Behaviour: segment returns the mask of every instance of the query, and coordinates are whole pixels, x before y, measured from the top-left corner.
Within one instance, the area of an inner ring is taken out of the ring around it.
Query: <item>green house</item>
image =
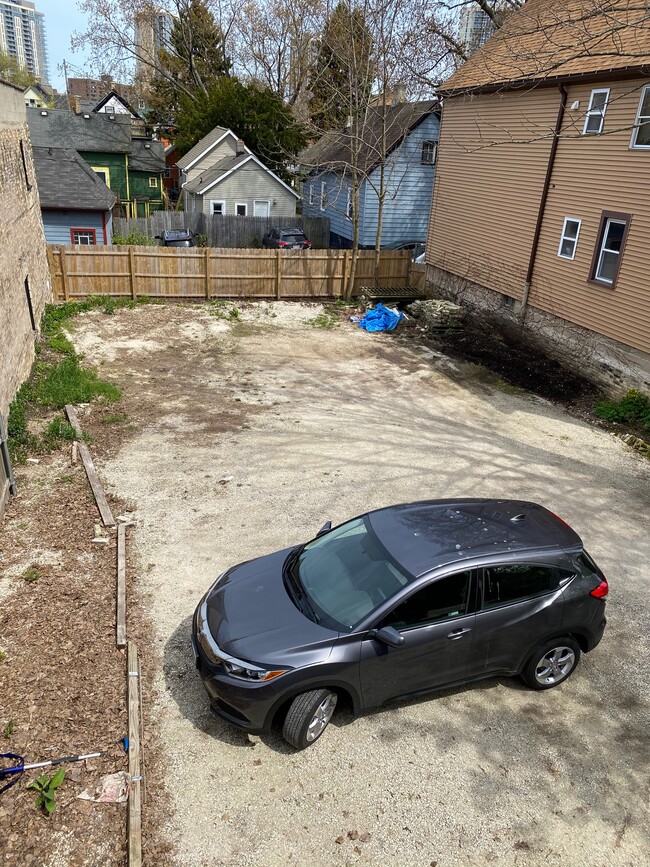
[[[163,144],[141,134],[134,136],[134,127],[128,115],[93,112],[79,114],[66,110],[55,110],[34,108],[27,111],[31,140],[34,147],[73,148],[118,197],[113,213],[131,217],[146,217],[154,210],[165,208],[163,177],[165,164]]]

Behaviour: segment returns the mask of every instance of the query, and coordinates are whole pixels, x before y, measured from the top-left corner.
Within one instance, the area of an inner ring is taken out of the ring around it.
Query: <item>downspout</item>
[[[563,84],[559,84],[559,91],[561,97],[553,137],[549,154],[547,168],[541,196],[525,281],[521,302],[520,315],[524,318],[528,300],[532,278],[545,210],[549,190],[565,111],[567,98],[567,92]]]

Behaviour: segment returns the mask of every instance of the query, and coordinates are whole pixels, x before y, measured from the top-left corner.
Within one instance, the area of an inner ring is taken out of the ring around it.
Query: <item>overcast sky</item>
[[[45,24],[49,58],[50,76],[50,82],[58,90],[63,92],[65,88],[63,75],[58,68],[65,58],[69,66],[69,75],[74,76],[77,71],[81,72],[85,62],[85,57],[78,52],[73,54],[70,48],[70,41],[74,31],[83,31],[85,27],[85,17],[78,9],[74,0],[34,0],[37,10],[45,13]]]

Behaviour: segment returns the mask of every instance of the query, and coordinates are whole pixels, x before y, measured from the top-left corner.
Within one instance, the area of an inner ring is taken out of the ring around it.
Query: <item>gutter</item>
[[[534,232],[519,314],[523,317],[527,306],[531,283],[546,205],[559,141],[559,137],[561,130],[567,102],[567,91],[561,82],[558,86],[560,94],[560,102],[549,155],[546,172],[539,205],[537,219]]]

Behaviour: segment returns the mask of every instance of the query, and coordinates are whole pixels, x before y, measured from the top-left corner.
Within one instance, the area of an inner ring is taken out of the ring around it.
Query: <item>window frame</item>
[[[209,204],[210,216],[226,216],[226,200],[218,200],[210,199]],[[215,213],[214,209],[214,205],[218,205],[222,205],[222,209],[221,213]]]
[[[346,210],[345,215],[346,219],[352,221],[353,217],[353,209],[352,192],[350,188],[348,188],[347,193]]]
[[[148,182],[149,188],[153,188],[158,189],[158,178],[154,176],[150,176],[148,180]]]
[[[327,200],[327,184],[325,181],[321,181],[320,200],[320,210],[322,211],[326,210],[328,198]]]
[[[583,128],[583,135],[600,135],[603,131],[605,116],[609,102],[610,88],[594,88],[591,92],[589,106],[585,115],[585,122]],[[595,94],[605,93],[606,97],[605,102],[602,108],[602,113],[597,109],[592,108]],[[590,118],[600,114],[601,122],[598,130],[588,130],[587,128]]]
[[[248,217],[248,203],[235,202],[235,216],[239,216]],[[244,213],[242,214],[238,213],[238,208],[244,208]]]
[[[566,260],[574,261],[577,250],[577,246],[580,234],[582,220],[581,218],[565,217],[564,220],[558,248],[557,256]],[[566,228],[568,222],[577,223],[578,227],[576,233],[575,239],[566,237]],[[573,253],[570,257],[561,252],[563,243],[566,240],[574,241]]]
[[[647,92],[650,92],[650,85],[645,85],[642,89],[641,95],[636,113],[634,126],[632,132],[630,143],[630,148],[633,149],[646,150],[650,149],[650,143],[646,144],[637,144],[638,133],[641,126],[640,122],[643,103]],[[650,124],[650,114],[642,116],[647,117],[647,123]]]
[[[458,569],[446,573],[433,576],[414,587],[409,588],[410,592],[402,596],[397,604],[391,606],[389,610],[383,613],[372,628],[377,630],[387,625],[386,620],[402,605],[418,593],[438,582],[464,573],[469,573],[469,585],[467,593],[466,611],[456,616],[431,620],[397,629],[398,632],[403,633],[418,629],[423,629],[447,622],[454,622],[463,617],[467,617],[475,614],[479,603],[478,588],[478,581],[479,571],[474,566],[464,569]]]
[[[71,243],[75,246],[96,246],[97,244],[96,229],[91,227],[71,227],[70,230]],[[80,244],[76,242],[74,237],[75,233],[86,233],[93,236],[93,240],[91,244]]]
[[[96,166],[92,165],[91,168],[96,174],[102,173],[106,177],[103,181],[108,188],[111,188],[110,179],[110,171],[109,167],[105,166]]]
[[[310,183],[308,187],[308,205],[313,206],[315,202],[315,198],[314,194],[315,192],[313,183]]]
[[[434,140],[423,140],[421,150],[421,158],[420,160],[421,164],[434,166],[437,161],[437,154],[438,142]],[[432,153],[432,160],[425,159],[425,148]]]
[[[256,204],[262,203],[268,205],[267,211],[266,218],[271,218],[271,200],[267,199],[253,199],[253,216],[255,216],[255,208]]]
[[[477,614],[499,610],[509,606],[523,603],[555,593],[566,585],[577,573],[562,567],[556,563],[528,561],[515,561],[508,563],[497,563],[481,568],[479,578],[479,584],[477,596]],[[510,566],[529,566],[555,570],[558,576],[557,585],[552,589],[526,595],[516,599],[506,601],[487,607],[485,606],[486,572],[491,568],[507,567]]]
[[[588,282],[598,286],[614,289],[617,284],[626,243],[632,218],[632,214],[609,211],[603,211],[601,215],[597,238],[590,266]],[[596,276],[604,250],[603,245],[605,239],[607,226],[610,221],[625,223],[617,265],[616,272],[611,282]]]

